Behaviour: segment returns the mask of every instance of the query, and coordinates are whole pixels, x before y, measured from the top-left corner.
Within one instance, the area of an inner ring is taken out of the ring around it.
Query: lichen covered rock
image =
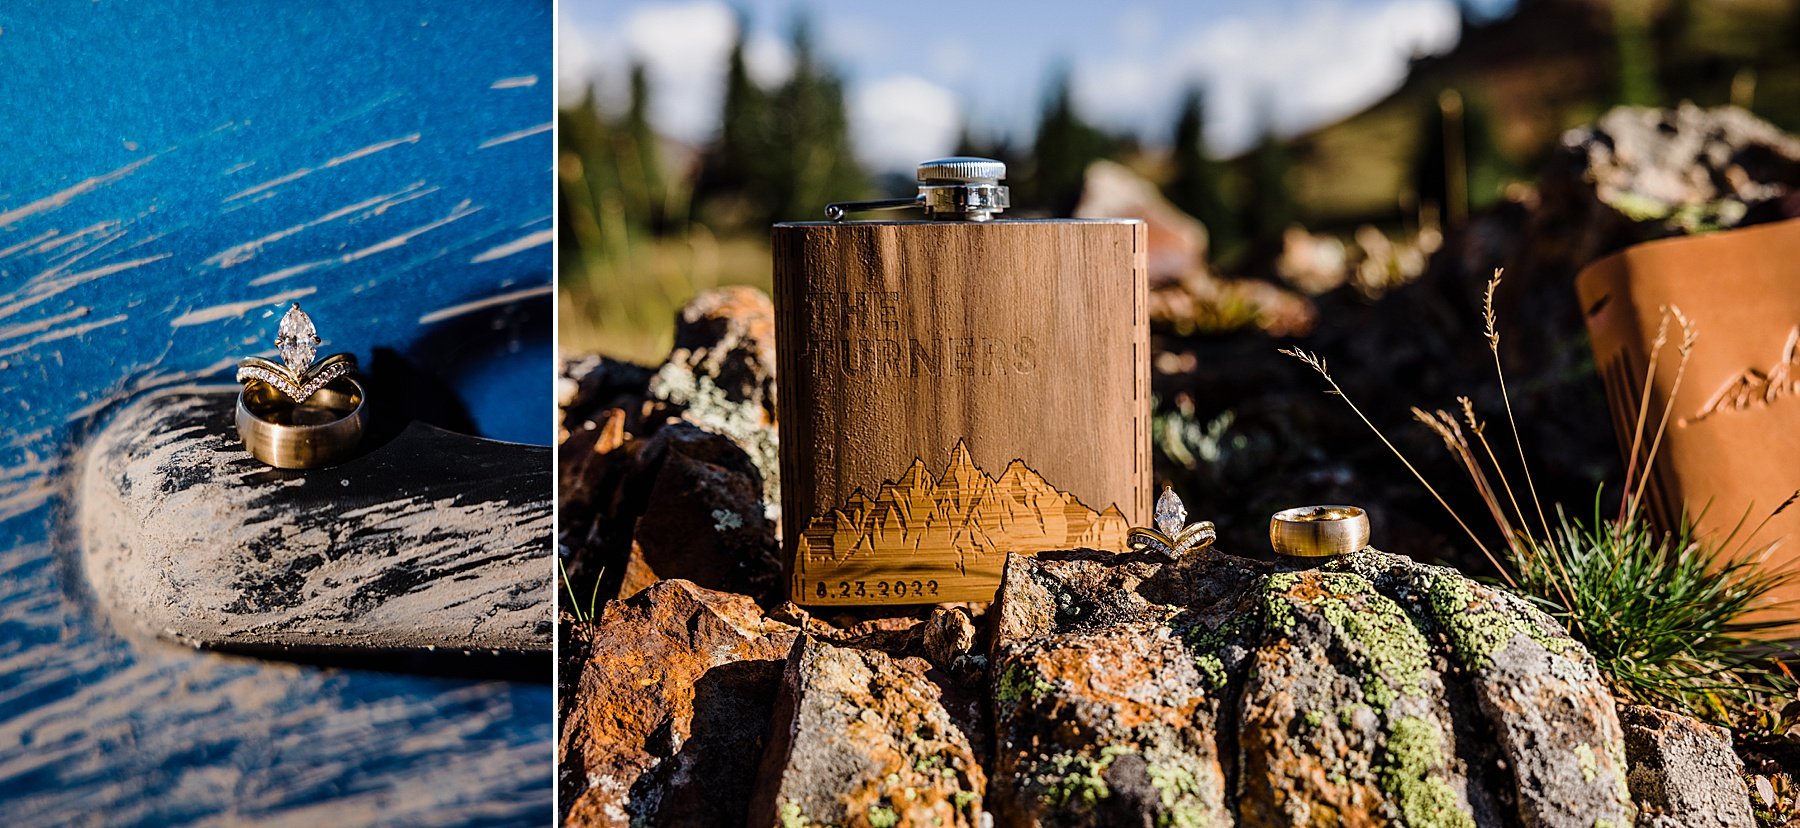
[[[1231,679],[1247,657],[1231,620],[1251,609],[1249,587],[1259,574],[1255,564],[1237,561],[1206,573],[1190,567],[1165,566],[1150,557],[1079,551],[1009,557],[998,607],[991,685],[996,729],[995,764],[989,802],[1001,824],[1098,825],[1213,825],[1231,822],[1226,766],[1235,758],[1222,748],[1221,734],[1230,731],[1225,702],[1235,690]]]
[[[1473,825],[1467,777],[1456,755],[1457,740],[1442,680],[1433,668],[1430,644],[1406,612],[1353,573],[1311,571],[1275,574],[1262,583],[1262,643],[1251,662],[1241,704],[1239,745],[1244,758],[1238,801],[1245,823],[1269,825],[1380,821],[1398,816],[1411,825]]]
[[[1677,108],[1614,107],[1595,122],[1565,133],[1553,170],[1576,174],[1598,202],[1632,222],[1659,227],[1665,234],[1691,233],[1732,227],[1757,220],[1751,212],[1766,205],[1782,212],[1777,202],[1800,184],[1800,140],[1738,107],[1702,108],[1686,102]]]
[[[558,543],[572,591],[579,596],[628,597],[659,579],[688,579],[704,587],[751,595],[769,605],[779,601],[778,491],[772,306],[767,296],[751,288],[728,288],[702,293],[683,308],[677,319],[676,342],[666,362],[655,370],[594,356],[567,361],[557,384],[561,412]]]
[[[784,661],[799,630],[764,617],[750,598],[706,590],[682,580],[660,581],[630,600],[609,602],[596,623],[578,627],[564,671],[576,670],[574,679],[564,678],[558,763],[565,824],[591,826],[743,825]]]
[[[1205,553],[1179,560],[1075,551],[1009,559],[999,599],[991,674],[997,752],[989,802],[1003,823],[1042,825],[1323,825],[1346,824],[1588,826],[1630,824],[1634,811],[1625,787],[1622,735],[1612,700],[1586,652],[1545,616],[1523,602],[1456,574],[1370,549],[1309,570],[1279,571],[1232,556]]]
[[[651,397],[677,407],[683,420],[729,438],[742,449],[760,472],[766,514],[771,520],[779,518],[779,456],[776,432],[775,332],[773,303],[765,293],[750,287],[726,287],[702,293],[683,307],[678,316],[674,349],[647,385]]]
[[[894,659],[878,651],[835,646],[804,635],[795,644],[785,667],[755,800],[751,805],[750,824],[771,826],[828,825],[892,828],[899,826],[979,826],[985,777],[967,735],[943,705],[941,688],[926,676],[928,665],[918,658]]]
[[[1626,785],[1622,732],[1611,693],[1601,682],[1592,657],[1553,620],[1514,595],[1473,582],[1451,569],[1419,565],[1406,558],[1364,551],[1334,564],[1359,575],[1400,603],[1440,640],[1453,672],[1478,706],[1484,744],[1492,744],[1512,781],[1503,791],[1528,825],[1593,825],[1605,819],[1620,827],[1629,823],[1631,807]]]
[[[668,424],[634,447],[632,464],[641,470],[631,489],[645,493],[642,508],[631,534],[633,547],[628,565],[639,565],[642,580],[687,579],[711,588],[763,597],[774,595],[779,585],[779,547],[773,523],[764,514],[758,473],[744,453],[728,439],[683,422]],[[634,593],[636,584],[623,584],[619,594],[625,598]]]
[[[1750,805],[1750,793],[1743,775],[1743,763],[1734,751],[1730,731],[1675,713],[1643,705],[1623,705],[1620,710],[1630,768],[1628,782],[1633,795],[1646,812],[1641,824],[1652,826],[1689,826],[1693,828],[1747,828],[1756,824]]]

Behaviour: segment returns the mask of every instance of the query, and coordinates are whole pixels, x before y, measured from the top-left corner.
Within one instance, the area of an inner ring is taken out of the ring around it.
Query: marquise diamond
[[[1187,511],[1181,499],[1176,495],[1171,487],[1166,487],[1156,502],[1154,513],[1154,522],[1157,530],[1173,539],[1187,523]]]
[[[280,321],[275,344],[285,365],[296,376],[300,376],[313,362],[317,353],[317,346],[322,342],[310,317],[295,302]]]

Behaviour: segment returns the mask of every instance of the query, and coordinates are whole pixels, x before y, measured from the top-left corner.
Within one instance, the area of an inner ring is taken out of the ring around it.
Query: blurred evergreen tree
[[[1231,215],[1222,193],[1222,168],[1207,150],[1204,132],[1205,122],[1204,91],[1197,83],[1185,89],[1174,131],[1172,156],[1173,174],[1165,192],[1174,204],[1198,219],[1206,226],[1213,252],[1234,246],[1237,239]]]
[[[719,136],[704,154],[696,196],[706,220],[721,229],[759,230],[776,221],[818,219],[826,202],[862,197],[866,190],[866,177],[854,159],[841,78],[816,55],[809,20],[797,16],[790,39],[794,62],[792,74],[776,90],[765,90],[750,74],[745,53],[750,21],[740,15],[738,34],[728,59]]]
[[[1002,161],[1008,165],[1009,177],[1017,175],[1026,160],[1020,157],[1017,150],[1002,134],[977,135],[971,128],[972,118],[965,113],[955,146],[953,155],[987,158]]]
[[[622,122],[614,133],[617,168],[616,173],[624,204],[625,215],[638,225],[653,230],[659,229],[663,221],[664,183],[660,165],[657,138],[649,120],[650,94],[645,65],[634,60],[629,69],[629,96],[627,108]]]
[[[1469,212],[1491,204],[1499,197],[1506,183],[1516,177],[1516,172],[1500,152],[1489,111],[1478,97],[1466,97],[1456,90],[1445,90],[1437,96],[1426,100],[1421,107],[1420,137],[1412,171],[1412,184],[1421,207],[1438,209],[1447,224],[1455,224]],[[1460,186],[1453,186],[1452,176],[1461,176]]]
[[[819,219],[827,202],[859,198],[866,194],[866,178],[853,156],[841,78],[816,56],[808,18],[796,17],[790,37],[795,69],[789,79],[774,95],[771,156],[775,159],[773,189],[760,194],[774,207],[771,221]]]
[[[719,136],[703,155],[695,199],[701,202],[705,221],[725,227],[765,223],[771,211],[753,206],[767,203],[765,194],[775,187],[777,178],[774,167],[771,100],[769,93],[754,81],[748,69],[746,55],[749,18],[740,11],[737,34],[729,54]]]
[[[1271,120],[1265,116],[1262,134],[1257,144],[1243,159],[1245,188],[1239,212],[1244,221],[1243,236],[1245,241],[1260,248],[1279,247],[1284,230],[1297,220],[1297,209],[1288,181],[1291,162],[1287,149],[1275,133]]]
[[[1117,149],[1117,141],[1083,119],[1077,112],[1073,101],[1070,77],[1066,68],[1053,69],[1046,103],[1040,118],[1033,146],[1029,175],[1015,185],[1015,203],[1031,209],[1047,210],[1056,215],[1067,215],[1075,206],[1080,196],[1086,167],[1094,161],[1114,155]]]

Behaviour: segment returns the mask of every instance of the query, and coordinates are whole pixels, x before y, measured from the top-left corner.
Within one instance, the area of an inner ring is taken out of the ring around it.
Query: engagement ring
[[[240,437],[252,455],[272,467],[287,469],[308,469],[332,465],[350,457],[363,435],[368,419],[364,387],[349,373],[357,367],[353,356],[339,353],[314,361],[320,339],[310,318],[295,304],[283,316],[275,343],[285,364],[254,356],[240,361],[237,379],[243,386],[236,405],[236,424]]]
[[[325,385],[352,372],[357,367],[354,357],[343,352],[315,360],[318,345],[322,342],[310,317],[295,302],[280,321],[275,344],[282,360],[280,364],[262,357],[247,357],[239,362],[237,381],[241,383],[256,380],[274,386],[296,403],[303,403]]]
[[[1215,526],[1210,520],[1187,524],[1187,512],[1184,505],[1171,487],[1166,486],[1156,503],[1154,516],[1155,528],[1136,527],[1130,530],[1127,541],[1132,551],[1156,550],[1173,557],[1179,557],[1193,551],[1205,549],[1213,545],[1217,538]]]

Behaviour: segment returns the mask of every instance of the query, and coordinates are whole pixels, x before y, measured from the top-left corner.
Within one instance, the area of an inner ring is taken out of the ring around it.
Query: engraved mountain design
[[[995,479],[976,466],[965,445],[959,442],[943,475],[935,480],[919,458],[899,479],[883,483],[873,499],[859,489],[839,508],[811,520],[799,541],[796,588],[807,582],[870,576],[938,579],[947,588],[965,580],[991,597],[1008,553],[1080,548],[1122,551],[1130,525],[1115,505],[1097,513],[1070,494],[1058,490],[1022,462],[1016,459]]]
[[[1800,393],[1800,325],[1791,330],[1783,347],[1780,359],[1765,372],[1752,367],[1726,381],[1691,418],[1681,418],[1679,425],[1702,422],[1716,414],[1768,406],[1788,395]]]

